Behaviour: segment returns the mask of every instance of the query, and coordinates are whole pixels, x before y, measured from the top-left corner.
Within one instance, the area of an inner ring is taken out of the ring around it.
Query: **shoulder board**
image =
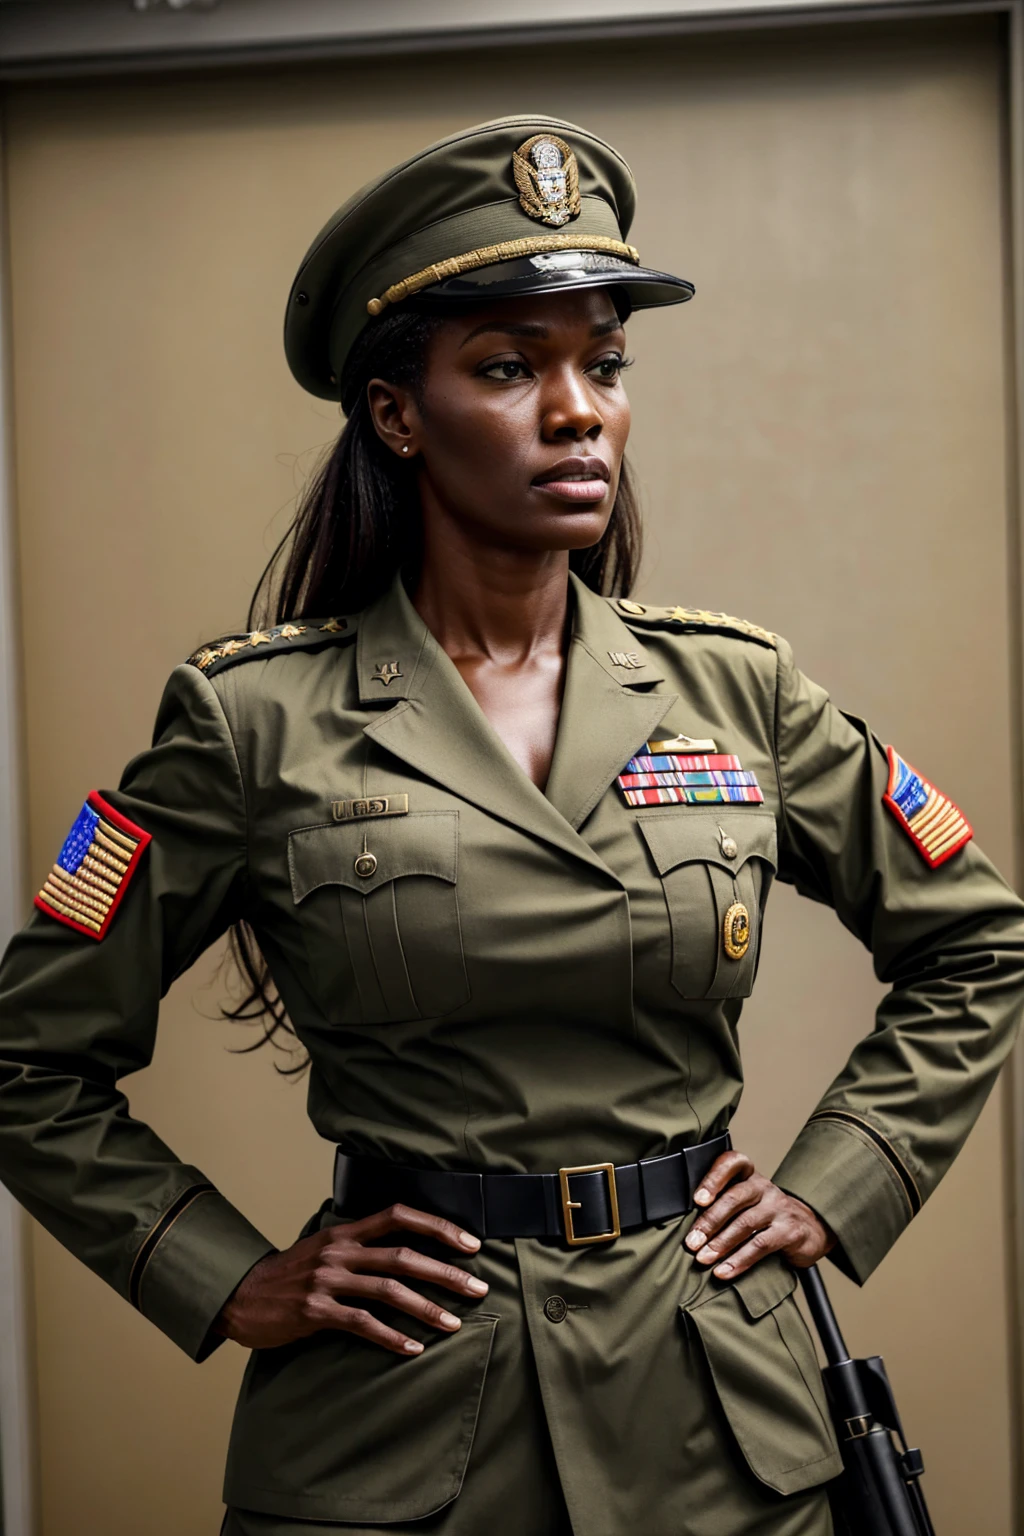
[[[619,615],[631,626],[666,626],[683,631],[697,632],[710,630],[732,634],[777,649],[778,635],[746,620],[713,611],[678,606],[664,607],[640,604],[626,598],[606,599]]]
[[[262,659],[285,652],[320,649],[327,645],[345,642],[355,637],[358,621],[355,616],[321,619],[303,619],[256,631],[226,636],[201,647],[187,659],[187,664],[196,667],[209,677],[233,665],[253,659]]]

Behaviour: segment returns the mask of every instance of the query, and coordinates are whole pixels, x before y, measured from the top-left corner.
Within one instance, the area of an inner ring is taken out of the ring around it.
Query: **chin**
[[[611,510],[602,503],[598,507],[576,508],[567,507],[543,519],[543,528],[537,526],[538,545],[547,548],[572,550],[590,548],[602,539],[610,522]]]

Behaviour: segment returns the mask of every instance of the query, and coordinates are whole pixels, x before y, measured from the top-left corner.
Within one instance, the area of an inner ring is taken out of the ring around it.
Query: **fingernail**
[[[481,1246],[480,1240],[468,1232],[463,1231],[459,1233],[459,1240],[462,1245],[468,1249],[477,1250]]]
[[[472,1277],[466,1280],[466,1288],[473,1293],[481,1296],[487,1293],[489,1289],[488,1284],[477,1278]]]
[[[444,1327],[452,1330],[457,1329],[461,1326],[461,1320],[456,1316],[446,1311],[442,1311],[440,1315],[440,1322]]]
[[[422,1352],[424,1347],[422,1343],[412,1340],[407,1339],[404,1343],[403,1348],[405,1352],[412,1354],[418,1354]]]
[[[704,1188],[699,1188],[695,1193],[693,1198],[696,1203],[703,1205],[707,1204],[712,1198],[709,1191]]]
[[[733,1266],[731,1263],[725,1262],[716,1267],[714,1272],[717,1277],[725,1278],[732,1272]]]
[[[703,1245],[705,1241],[704,1234],[697,1230],[689,1232],[685,1240],[688,1247],[695,1250]]]
[[[715,1262],[717,1258],[717,1253],[711,1244],[706,1244],[704,1247],[696,1256],[698,1262],[709,1265]]]

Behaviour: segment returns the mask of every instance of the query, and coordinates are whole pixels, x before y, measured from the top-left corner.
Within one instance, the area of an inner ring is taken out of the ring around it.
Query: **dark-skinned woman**
[[[422,151],[356,195],[323,230],[302,264],[287,306],[286,353],[300,385],[342,405],[348,421],[259,597],[256,629],[207,645],[171,675],[150,748],[128,765],[118,790],[89,795],[0,974],[0,1169],[10,1188],[45,1226],[197,1360],[228,1338],[252,1350],[232,1433],[225,1492],[229,1536],[400,1530],[462,1536],[827,1536],[828,1482],[840,1470],[811,1344],[793,1297],[796,1268],[829,1256],[859,1282],[879,1263],[956,1156],[1009,1049],[1024,995],[1023,908],[977,848],[959,809],[796,670],[786,643],[750,622],[632,600],[640,527],[622,460],[629,430],[623,325],[632,309],[689,299],[691,285],[643,266],[627,239],[635,202],[631,172],[611,147],[570,123],[526,116],[478,126]],[[230,926],[269,1031],[286,1018],[310,1058],[310,1118],[336,1152],[333,1192],[293,1246],[279,1252],[204,1178],[129,1114],[118,1081],[150,1060],[162,991]],[[735,1026],[755,978],[764,905],[775,876],[835,908],[891,987],[877,1018],[769,1181],[728,1140],[742,1081]]]

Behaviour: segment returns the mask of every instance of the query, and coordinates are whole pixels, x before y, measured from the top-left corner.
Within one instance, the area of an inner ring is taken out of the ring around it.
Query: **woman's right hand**
[[[465,1254],[477,1253],[481,1241],[449,1221],[399,1204],[368,1217],[328,1227],[258,1262],[237,1287],[219,1315],[214,1329],[220,1334],[250,1348],[271,1348],[291,1343],[322,1329],[345,1330],[397,1354],[421,1354],[424,1345],[382,1322],[360,1304],[369,1301],[386,1304],[443,1331],[455,1332],[461,1321],[402,1282],[405,1278],[441,1286],[462,1296],[478,1298],[488,1293],[488,1285],[452,1264],[436,1261],[408,1247],[367,1246],[368,1241],[403,1229],[436,1239]]]

